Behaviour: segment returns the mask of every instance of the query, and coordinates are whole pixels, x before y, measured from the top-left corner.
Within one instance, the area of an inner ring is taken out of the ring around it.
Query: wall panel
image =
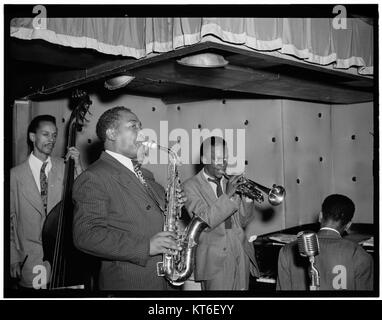
[[[82,152],[83,161],[86,167],[98,158],[102,148],[95,132],[96,124],[101,114],[109,108],[120,105],[131,108],[141,120],[144,128],[150,129],[151,137],[163,145],[172,146],[177,139],[176,135],[180,133],[182,137],[180,143],[185,162],[180,168],[180,175],[182,182],[193,175],[201,168],[196,163],[199,156],[200,141],[192,133],[202,129],[211,131],[217,129],[232,129],[234,145],[233,155],[238,156],[237,144],[241,138],[237,136],[238,129],[245,129],[245,156],[238,160],[247,161],[245,166],[246,177],[266,186],[270,186],[274,183],[283,185],[287,191],[285,203],[278,207],[271,207],[265,203],[259,206],[259,210],[248,230],[248,234],[262,234],[302,224],[316,221],[322,201],[328,194],[335,192],[347,194],[355,201],[357,209],[355,221],[362,222],[372,222],[373,185],[372,174],[373,122],[372,103],[346,106],[336,106],[289,100],[256,100],[244,99],[212,100],[170,105],[164,105],[160,99],[119,94],[114,92],[109,94],[91,94],[92,105],[90,109],[91,115],[86,116],[90,120],[77,137],[77,145]],[[47,101],[33,102],[31,112],[33,117],[39,114],[48,113],[56,116],[59,132],[63,133],[71,112],[68,107],[69,99],[57,99]],[[166,186],[167,164],[148,164],[148,168],[153,172],[158,182]],[[64,136],[60,134],[53,154],[61,157],[64,153]],[[151,151],[149,160],[158,162],[168,157],[162,152]],[[15,134],[21,145],[22,131]]]
[[[13,106],[13,119],[18,119],[13,124],[12,155],[12,166],[18,165],[24,161],[28,156],[29,151],[27,147],[27,134],[28,126],[32,118],[31,101],[27,100],[16,100]]]
[[[373,223],[373,177],[372,172],[373,150],[373,136],[374,132],[373,123],[373,103],[363,103],[359,104],[332,107],[333,155],[333,173],[334,192],[348,195],[355,202],[356,208],[354,222]]]
[[[316,222],[323,198],[332,191],[331,185],[332,165],[330,121],[330,106],[321,104],[317,104],[287,100],[283,100],[282,114],[283,114],[285,187],[287,191],[286,204],[286,227],[290,227],[302,224]]]
[[[282,137],[281,114],[281,104],[279,100],[210,100],[206,101],[172,105],[168,107],[168,117],[171,128],[183,128],[190,132],[201,124],[201,129],[215,130],[220,129],[223,134],[225,129],[233,129],[234,150],[233,155],[238,156],[237,146],[239,143],[237,129],[245,130],[245,158],[240,160],[248,161],[245,167],[245,173],[248,178],[266,186],[270,186],[274,183],[283,185]],[[255,217],[248,230],[248,234],[262,234],[283,228],[284,222],[284,206],[270,208],[267,202],[259,206],[260,211]],[[180,168],[182,177],[189,177],[197,172],[197,167],[193,165],[185,165]],[[199,156],[199,148],[193,148],[192,159],[196,160]],[[200,146],[198,140],[196,145]],[[244,171],[237,168],[239,172]]]

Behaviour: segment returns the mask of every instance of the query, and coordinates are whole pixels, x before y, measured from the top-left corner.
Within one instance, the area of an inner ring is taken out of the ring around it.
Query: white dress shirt
[[[33,152],[32,152],[29,157],[29,164],[35,181],[38,189],[41,194],[40,175],[40,171],[43,164],[43,161],[42,161],[35,156],[34,156]],[[51,157],[47,157],[49,158],[47,159],[48,163],[46,166],[45,171],[47,178],[52,167]]]
[[[321,230],[319,231],[324,230],[329,230],[337,233],[341,236],[340,232],[337,230],[333,228],[327,227],[323,227],[319,229]]]
[[[109,150],[105,150],[106,154],[107,153],[114,158],[124,166],[137,176],[136,172],[134,170],[134,166],[131,159],[121,154],[113,152]]]

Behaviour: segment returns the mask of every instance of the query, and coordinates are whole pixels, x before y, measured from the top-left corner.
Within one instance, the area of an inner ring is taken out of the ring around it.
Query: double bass
[[[47,285],[48,289],[93,289],[93,281],[92,276],[94,272],[91,269],[94,265],[91,257],[75,248],[72,238],[72,232],[73,214],[74,206],[72,200],[72,188],[74,180],[74,160],[70,158],[66,161],[65,169],[62,199],[48,214],[44,223],[42,231],[42,239],[44,255],[44,260],[50,261],[51,269],[51,273],[50,280]],[[68,126],[67,145],[68,148],[76,145],[76,135],[78,131],[81,131],[85,121],[85,117],[92,102],[86,92],[76,89],[73,94],[72,99],[74,107],[70,117]]]

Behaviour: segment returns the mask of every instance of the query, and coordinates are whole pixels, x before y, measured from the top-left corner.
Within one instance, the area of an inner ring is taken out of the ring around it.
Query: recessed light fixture
[[[125,86],[135,79],[135,77],[133,76],[125,75],[121,75],[113,78],[107,79],[104,83],[105,88],[109,89],[110,90],[115,90],[121,88]]]
[[[223,56],[217,54],[211,53],[203,53],[194,55],[190,56],[184,57],[181,59],[176,61],[180,64],[186,66],[194,67],[211,68],[222,67],[228,64],[228,61],[225,60]]]

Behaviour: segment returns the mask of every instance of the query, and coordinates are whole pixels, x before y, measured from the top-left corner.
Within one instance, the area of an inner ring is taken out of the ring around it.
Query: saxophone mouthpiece
[[[157,149],[162,150],[168,153],[173,160],[174,160],[177,165],[181,165],[181,162],[179,158],[176,153],[172,150],[166,147],[164,147],[153,141],[142,141],[141,144],[151,149]]]
[[[143,144],[141,145],[143,145],[151,149],[158,149],[158,144],[156,142],[152,141],[145,141],[141,143]]]

